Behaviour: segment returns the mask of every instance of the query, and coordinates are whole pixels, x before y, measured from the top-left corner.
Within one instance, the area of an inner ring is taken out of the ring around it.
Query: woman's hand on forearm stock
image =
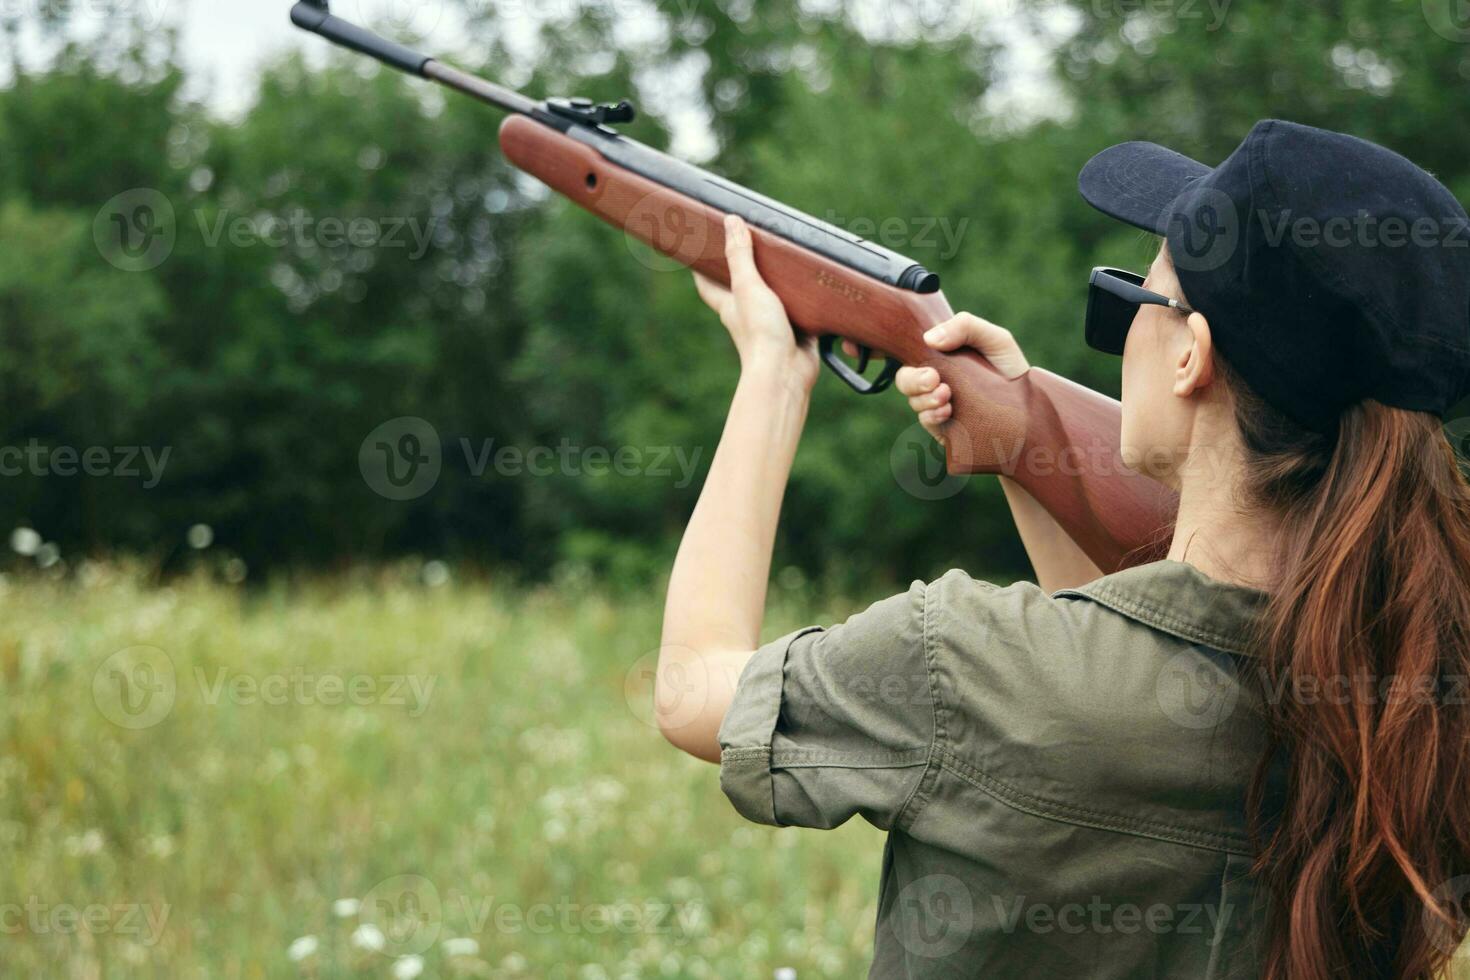
[[[1039,584],[1048,591],[1077,586],[1101,577],[1101,571],[1040,504],[1011,479],[1001,477],[1001,483],[1017,527],[1033,565]],[[1007,379],[1021,378],[1031,367],[1011,332],[973,314],[963,313],[931,329],[924,337],[930,347],[947,352],[970,347],[981,354]],[[901,368],[895,382],[925,429],[944,445],[953,418],[953,392],[934,368]]]
[[[725,222],[727,261],[732,282],[729,289],[696,272],[694,276],[700,297],[720,318],[736,346],[744,375],[763,374],[788,380],[806,392],[811,390],[819,376],[820,364],[815,338],[800,336],[794,331],[781,300],[762,279],[755,263],[753,237],[743,219],[731,215]]]
[[[726,225],[727,255],[732,281],[729,289],[696,274],[700,296],[721,318],[740,355],[741,376],[711,470],[684,537],[670,580],[655,688],[655,710],[661,730],[673,745],[708,761],[719,761],[718,730],[735,693],[740,674],[759,644],[768,580],[781,503],[820,366],[814,342],[796,335],[779,298],[762,280],[755,264],[752,236],[741,219],[731,218]]]

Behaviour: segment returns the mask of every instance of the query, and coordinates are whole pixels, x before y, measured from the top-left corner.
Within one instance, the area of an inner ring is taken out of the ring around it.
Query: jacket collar
[[[1268,598],[1267,593],[1211,579],[1193,566],[1175,561],[1162,561],[1132,568],[1104,577],[1078,589],[1063,590],[1056,595],[1087,598],[1136,621],[1189,642],[1236,654],[1250,655],[1254,628]]]

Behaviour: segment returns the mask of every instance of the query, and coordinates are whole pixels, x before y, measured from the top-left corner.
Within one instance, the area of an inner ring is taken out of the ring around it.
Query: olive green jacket
[[[1260,697],[1246,649],[1263,594],[1209,579],[1189,565],[1163,562],[1108,576],[1084,588],[1048,595],[1031,583],[998,588],[956,572],[879,603],[837,628],[801,630],[761,649],[747,667],[721,733],[723,790],[746,818],[770,825],[833,828],[857,814],[890,833],[884,855],[872,978],[1245,978],[1257,975],[1261,910],[1252,880],[1244,794],[1265,746]]]

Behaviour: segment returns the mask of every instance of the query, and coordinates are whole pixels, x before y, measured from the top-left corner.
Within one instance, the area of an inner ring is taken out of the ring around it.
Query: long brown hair
[[[1315,434],[1298,426],[1259,399],[1227,366],[1222,366],[1247,451],[1246,503],[1272,511],[1283,529],[1276,579],[1256,643],[1272,744],[1248,795],[1259,852],[1255,870],[1269,900],[1265,980],[1440,977],[1467,930],[1458,905],[1469,889],[1470,851],[1470,562],[1470,490],[1438,419],[1368,401],[1346,411],[1334,436]]]

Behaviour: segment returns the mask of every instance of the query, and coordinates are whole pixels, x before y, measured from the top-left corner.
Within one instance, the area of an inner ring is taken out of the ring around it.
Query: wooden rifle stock
[[[1155,482],[1129,471],[1120,455],[1121,406],[1116,401],[1040,369],[1008,381],[975,352],[934,352],[922,339],[927,329],[954,316],[943,293],[921,293],[899,288],[858,273],[783,236],[753,226],[756,264],[800,331],[815,336],[840,336],[914,366],[933,366],[954,391],[954,413],[947,441],[949,470],[955,474],[987,473],[1008,475],[1036,499],[1105,573],[1162,557],[1178,504],[1174,495]],[[591,146],[526,116],[512,115],[500,127],[500,144],[509,161],[571,200],[663,254],[721,283],[728,284],[722,212],[609,161]]]

